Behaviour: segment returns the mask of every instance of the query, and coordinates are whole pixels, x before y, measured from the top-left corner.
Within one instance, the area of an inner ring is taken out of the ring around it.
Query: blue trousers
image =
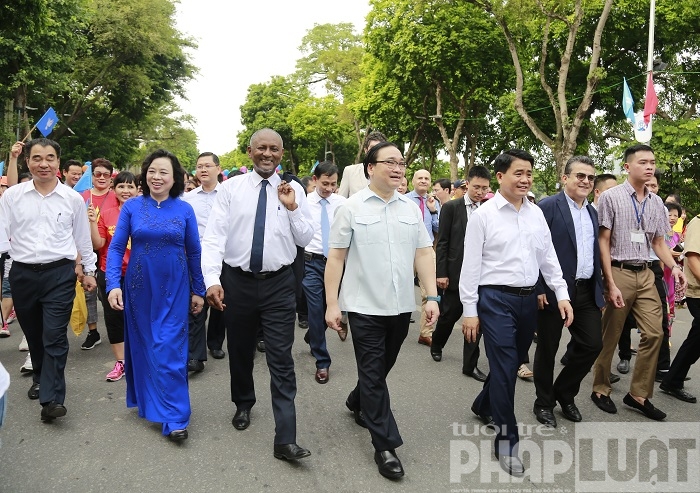
[[[305,273],[302,284],[308,306],[309,340],[311,352],[316,360],[316,366],[318,369],[330,367],[331,359],[327,349],[325,332],[327,327],[325,320],[325,315],[326,307],[324,281],[325,263],[323,260],[314,258],[310,260],[305,260]]]
[[[481,391],[474,401],[474,408],[479,414],[492,416],[498,430],[495,439],[495,454],[500,455],[517,455],[517,447],[519,436],[514,409],[515,386],[517,378],[517,370],[521,362],[525,360],[533,338],[537,322],[537,300],[535,292],[526,297],[504,292],[494,288],[480,287],[477,309],[490,371]]]

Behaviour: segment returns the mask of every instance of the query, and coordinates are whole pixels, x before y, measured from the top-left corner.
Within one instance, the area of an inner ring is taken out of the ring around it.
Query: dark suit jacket
[[[449,277],[448,290],[454,291],[459,289],[459,282],[464,252],[464,244],[467,221],[467,213],[464,198],[447,201],[441,208],[439,223],[438,238],[436,248],[436,278]]]
[[[545,198],[538,203],[543,212],[550,229],[552,239],[563,274],[564,279],[567,284],[570,297],[574,300],[575,288],[575,281],[577,262],[577,246],[574,225],[569,206],[563,191],[553,196]],[[588,203],[587,208],[593,223],[594,240],[593,260],[594,258],[593,274],[595,290],[595,302],[599,308],[604,307],[603,286],[598,237],[599,226],[597,212],[592,205]],[[557,301],[554,293],[544,282],[540,275],[540,292],[544,292],[547,296],[548,304],[546,308],[552,310],[557,310]]]

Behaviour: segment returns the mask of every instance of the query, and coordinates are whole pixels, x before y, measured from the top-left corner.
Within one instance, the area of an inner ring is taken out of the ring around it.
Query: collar
[[[258,187],[264,178],[259,175],[256,171],[251,171],[253,172],[249,172],[250,179],[255,189]],[[272,186],[276,189],[281,183],[281,179],[279,175],[275,172],[268,178],[266,178],[271,186]]]
[[[307,198],[310,203],[318,203],[325,198],[321,197],[315,189],[311,194],[307,195]],[[329,203],[333,202],[333,197],[337,195],[333,192],[329,197],[324,199]]]
[[[499,189],[491,200],[495,200],[498,209],[502,209],[505,205],[513,205],[500,193]],[[523,203],[521,207],[538,207],[533,204],[525,197],[522,198]]]
[[[359,195],[363,203],[372,197],[374,197],[386,203],[390,203],[394,201],[399,200],[408,201],[409,199],[404,195],[399,194],[395,189],[394,191],[394,195],[386,202],[369,188],[368,186],[356,193]]]
[[[481,205],[481,202],[477,203],[478,202],[473,202],[468,195],[469,194],[465,194],[464,197],[465,204],[466,206],[475,205],[478,207]]]
[[[214,189],[210,192],[206,192],[201,185],[187,193],[188,194],[193,193],[191,194],[196,194],[201,193],[208,194],[219,191],[221,183],[217,182],[217,183]]]
[[[569,206],[570,207],[574,207],[578,210],[580,210],[578,204],[572,199],[568,195],[565,191],[560,192],[564,195]],[[588,204],[587,198],[584,198],[584,201],[582,206],[581,209],[586,208]]]
[[[57,183],[55,188],[50,192],[46,196],[56,193],[63,197],[68,197],[69,191],[73,191],[71,188],[61,183],[59,179],[55,178]],[[36,188],[33,179],[26,182],[26,188],[22,193],[27,193],[31,191],[41,194]]]
[[[628,178],[622,185],[624,188],[628,196],[636,195],[636,191],[632,185],[630,184]],[[651,193],[645,184],[644,189],[645,194],[645,199],[649,197]]]

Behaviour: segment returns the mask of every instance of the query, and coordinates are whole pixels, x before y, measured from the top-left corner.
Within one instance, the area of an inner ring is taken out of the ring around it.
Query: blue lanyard
[[[631,198],[634,208],[637,221],[638,225],[638,230],[641,230],[641,220],[643,216],[644,213],[647,200],[648,197],[645,197],[644,202],[643,200],[642,205],[641,216],[638,211],[637,204],[637,202],[634,196],[631,196]]]

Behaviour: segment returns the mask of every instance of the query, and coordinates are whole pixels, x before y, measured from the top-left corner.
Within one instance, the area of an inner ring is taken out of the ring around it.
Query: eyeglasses
[[[107,172],[93,172],[93,177],[98,178],[104,177],[107,178],[111,176],[111,173]]]
[[[196,165],[196,169],[199,170],[206,169],[208,170],[217,167],[217,165],[213,164],[208,164],[206,165]]]
[[[375,163],[384,163],[388,168],[393,169],[399,168],[405,170],[407,166],[406,162],[402,161],[401,162],[397,162],[393,160],[384,160],[380,161],[375,161]]]
[[[587,178],[589,182],[593,183],[596,177],[595,175],[587,175],[583,173],[570,173],[570,175],[574,175],[577,180],[583,182]]]

